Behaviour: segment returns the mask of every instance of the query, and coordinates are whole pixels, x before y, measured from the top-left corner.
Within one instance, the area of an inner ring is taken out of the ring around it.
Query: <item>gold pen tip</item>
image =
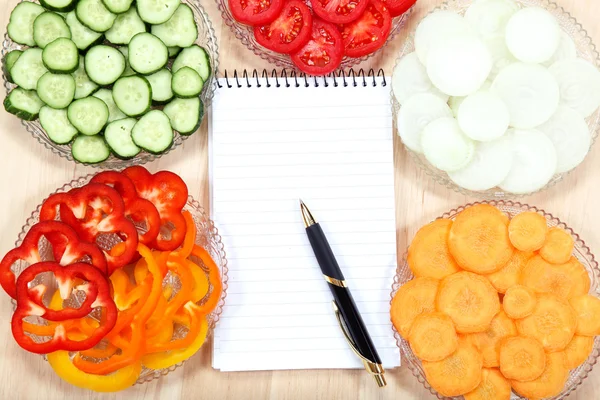
[[[299,199],[300,203],[300,207],[303,220],[304,223],[306,228],[315,224],[316,222],[314,218],[308,208],[305,204],[301,199]]]

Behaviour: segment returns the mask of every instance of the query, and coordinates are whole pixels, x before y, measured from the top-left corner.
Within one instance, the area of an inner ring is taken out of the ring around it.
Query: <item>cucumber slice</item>
[[[173,63],[172,70],[173,74],[183,67],[189,67],[195,70],[205,82],[209,79],[211,72],[211,67],[209,55],[205,49],[195,44],[182,50]]]
[[[445,117],[452,117],[452,113],[448,105],[441,99],[437,96],[430,93],[423,93],[412,96],[399,111],[397,122],[397,131],[404,144],[410,149],[418,153],[422,153],[421,140],[420,135],[425,126],[434,120]]]
[[[31,90],[36,88],[38,79],[47,72],[42,59],[42,49],[36,48],[31,48],[24,51],[15,63],[11,69],[11,76],[15,84],[16,84],[24,89]]]
[[[167,48],[161,40],[152,34],[144,32],[136,34],[131,40],[128,47],[129,55],[128,60],[132,69],[142,74],[151,74],[165,67],[168,61],[168,52]]]
[[[556,171],[557,163],[557,152],[551,140],[545,135],[539,131],[535,130],[515,130],[507,134],[513,134],[513,163],[508,175],[505,179],[499,186],[502,190],[515,194],[528,194],[536,191],[544,187],[550,180]]]
[[[182,49],[181,47],[173,46],[169,47],[168,46],[168,50],[169,58],[172,58],[178,55]]]
[[[76,0],[40,0],[40,4],[46,9],[52,11],[63,13],[68,12],[74,9],[76,4]]]
[[[74,99],[80,99],[88,96],[95,92],[98,88],[98,85],[89,79],[89,78],[85,71],[85,64],[84,57],[79,57],[79,67],[73,74],[75,81],[76,87]]]
[[[458,109],[457,121],[462,131],[469,137],[474,140],[483,141],[489,141],[494,140],[502,136],[508,130],[510,119],[510,115],[507,107],[499,96],[489,90],[481,90],[466,97]]]
[[[9,52],[3,57],[3,71],[8,81],[9,82],[13,83],[13,81],[10,72],[12,68],[16,62],[23,52],[24,51],[18,50],[13,50]]]
[[[105,6],[101,0],[80,0],[76,7],[76,16],[82,24],[96,32],[106,32],[111,28],[117,16],[109,11]]]
[[[506,27],[506,44],[513,55],[519,60],[526,63],[542,63],[550,59],[556,51],[558,47],[560,39],[560,27],[555,17],[549,12],[539,7],[528,7],[520,10],[511,17]]]
[[[126,116],[116,105],[113,98],[111,90],[105,89],[103,88],[94,93],[93,96],[102,100],[107,105],[109,112],[108,122],[110,122],[125,118]]]
[[[196,71],[189,67],[183,67],[173,74],[172,81],[172,91],[177,97],[184,98],[190,98],[199,96],[204,85],[204,81],[203,80]]]
[[[488,49],[480,39],[470,36],[457,36],[444,41],[431,47],[426,65],[428,74],[434,85],[444,93],[453,96],[466,96],[478,90],[486,80],[492,68],[492,57]]]
[[[510,125],[520,129],[526,129],[533,128],[547,121],[555,112],[559,103],[559,86],[554,77],[547,69],[539,65],[522,63],[518,62],[510,65],[500,71],[493,83],[492,90],[498,94],[508,108],[511,118]]]
[[[578,58],[558,61],[551,66],[549,70],[556,80],[560,89],[560,101],[564,104],[578,111],[585,117],[590,116],[600,105],[600,73],[596,67],[583,59]]]
[[[474,141],[465,135],[461,130],[456,120],[450,117],[444,117],[431,122],[425,127],[421,133],[421,145],[426,159],[435,167],[443,171],[449,172],[459,170],[467,166],[474,156],[476,146]]]
[[[55,109],[46,105],[40,109],[39,116],[40,124],[48,136],[54,143],[61,144],[69,144],[77,134],[77,130],[69,121],[67,115],[67,110],[63,109]]]
[[[182,99],[178,98],[173,100],[165,106],[163,111],[169,118],[172,128],[182,135],[190,135],[197,131],[200,126],[204,112],[204,107],[202,101],[197,97],[189,99]]]
[[[153,74],[145,76],[151,86],[152,92],[152,100],[157,103],[164,103],[172,99],[173,93],[171,86],[172,74],[168,69],[164,68]]]
[[[33,37],[33,24],[36,18],[41,14],[45,12],[44,8],[34,2],[24,1],[15,6],[10,15],[9,22],[7,26],[7,32],[9,37],[15,42],[24,45],[31,46],[35,46],[36,44]]]
[[[547,61],[543,63],[544,66],[549,67],[557,61],[573,59],[577,58],[577,48],[575,43],[573,39],[565,32],[561,30],[559,45],[557,49],[551,58]]]
[[[59,38],[64,38],[71,39],[71,33],[69,28],[64,19],[59,15],[53,12],[44,12],[36,18],[33,24],[33,37],[36,45],[43,49],[48,44]]]
[[[142,32],[146,32],[146,26],[137,13],[135,8],[133,6],[125,13],[118,15],[113,25],[105,34],[107,40],[114,44],[128,44],[135,35]]]
[[[484,191],[496,187],[504,181],[512,167],[513,157],[512,135],[506,135],[491,142],[479,143],[476,147],[474,155],[470,163],[462,169],[456,171],[448,172],[450,179],[458,185],[463,188],[474,191]]]
[[[147,112],[150,108],[152,100],[152,90],[148,81],[144,77],[136,76],[123,77],[118,79],[113,86],[113,99],[120,110],[129,116],[138,116]]]
[[[85,64],[86,72],[90,79],[100,85],[108,85],[114,83],[121,75],[125,69],[125,59],[121,52],[112,47],[104,45],[98,45],[91,48],[87,53],[85,57]]]
[[[397,101],[402,105],[412,96],[421,93],[431,93],[437,95],[444,101],[448,101],[449,96],[439,91],[432,83],[428,76],[424,65],[419,60],[415,51],[403,57],[398,63],[393,71],[392,80],[392,91]]]
[[[131,137],[131,131],[138,121],[134,118],[125,118],[109,123],[104,132],[104,138],[114,154],[121,159],[130,159],[136,156],[141,150],[133,141]]]
[[[106,160],[110,155],[110,149],[102,137],[103,136],[92,136],[78,135],[73,142],[72,147],[72,154],[74,159],[79,162],[87,164],[92,164],[99,163]]]
[[[31,121],[37,118],[41,108],[44,104],[37,95],[34,90],[28,90],[18,87],[10,92],[4,101],[4,107],[6,111],[17,116],[20,119]]]
[[[65,20],[71,32],[71,39],[76,45],[80,50],[85,50],[92,45],[97,43],[102,38],[102,34],[94,31],[88,28],[79,21],[74,11],[70,11],[66,16]]]
[[[166,22],[172,17],[180,3],[180,0],[137,0],[137,8],[141,18],[146,22],[150,24],[160,24]]]
[[[151,31],[154,35],[161,39],[166,46],[170,46],[189,47],[197,40],[198,32],[193,12],[190,7],[185,4],[180,4],[177,8],[175,12],[169,20],[161,24],[153,25]]]
[[[102,0],[103,3],[110,12],[117,14],[122,14],[135,7],[131,7],[133,0]]]
[[[504,35],[485,37],[484,42],[492,58],[492,68],[487,80],[493,80],[502,69],[509,65],[518,61],[509,50],[506,44]]]
[[[508,22],[512,15],[519,10],[517,3],[511,0],[482,0],[474,2],[465,12],[465,18],[470,25],[477,31],[479,35],[485,38],[501,35],[503,36]]]
[[[44,49],[42,55],[42,59],[45,67],[50,71],[56,73],[72,73],[79,67],[79,54],[78,49],[74,42],[65,38],[59,38],[47,45]]]
[[[440,42],[442,42],[449,38],[466,35],[474,35],[472,28],[462,16],[452,11],[445,10],[441,10],[432,13],[425,17],[419,24],[415,32],[414,43],[419,60],[425,65],[427,65],[429,50]]]
[[[52,108],[60,109],[65,108],[73,101],[75,92],[75,79],[69,74],[55,74],[51,72],[47,72],[38,80],[37,87],[37,93],[41,100]]]
[[[103,101],[95,97],[89,97],[76,100],[68,106],[67,115],[70,122],[78,131],[84,135],[95,135],[102,131],[108,120],[109,112],[108,108]]]
[[[588,125],[583,117],[576,111],[564,105],[560,105],[554,115],[545,123],[537,128],[540,131],[548,136],[553,143],[557,151],[557,173],[563,173],[571,170],[578,166],[583,161],[590,149],[591,143],[591,137]]]
[[[159,110],[152,110],[140,118],[133,128],[131,137],[136,145],[153,154],[159,154],[164,152],[170,148],[173,142],[173,131],[168,118],[165,113]]]

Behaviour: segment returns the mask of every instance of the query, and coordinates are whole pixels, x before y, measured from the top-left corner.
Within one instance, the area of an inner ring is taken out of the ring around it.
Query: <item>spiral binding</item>
[[[346,72],[342,70],[338,72],[334,72],[324,76],[315,76],[295,72],[297,71],[283,69],[278,72],[276,69],[271,70],[270,75],[268,70],[263,69],[261,73],[255,69],[249,73],[245,68],[241,74],[236,70],[233,71],[233,76],[230,77],[226,69],[223,77],[227,85],[222,85],[218,79],[217,84],[219,88],[227,87],[230,88],[236,87],[241,88],[245,82],[247,87],[253,87],[254,82],[257,88],[264,86],[269,87],[273,86],[278,87],[284,86],[289,87],[293,86],[298,87],[302,85],[308,88],[311,84],[315,87],[322,85],[326,87],[331,85],[330,81],[325,78],[333,78],[333,87],[337,87],[341,84],[345,87],[351,85],[355,87],[362,83],[362,87],[370,84],[375,87],[378,84],[376,78],[383,78],[381,85],[387,87],[387,83],[383,69],[379,69],[376,74],[375,69],[370,69],[365,73],[364,69],[359,69],[358,72],[351,68]],[[261,79],[265,79],[266,85],[261,83]]]

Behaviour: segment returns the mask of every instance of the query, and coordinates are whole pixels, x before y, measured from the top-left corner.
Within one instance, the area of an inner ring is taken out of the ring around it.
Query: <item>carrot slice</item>
[[[586,336],[575,335],[571,341],[567,346],[564,351],[566,359],[566,366],[569,370],[577,368],[580,365],[585,362],[593,350],[594,342],[594,337]]]
[[[521,284],[529,287],[538,293],[551,293],[563,299],[567,300],[575,296],[586,294],[589,290],[590,286],[590,279],[585,268],[576,258],[572,257],[565,264],[552,264],[538,255],[531,258],[527,263],[522,272],[521,279]]]
[[[556,396],[561,393],[569,376],[569,372],[565,365],[565,356],[563,352],[546,353],[546,365],[542,374],[537,378],[531,381],[525,382],[513,380],[511,384],[514,390],[519,394],[524,397],[532,399],[538,399]]]
[[[499,366],[499,349],[501,341],[505,338],[518,335],[518,333],[514,321],[509,318],[504,311],[500,311],[492,320],[489,328],[483,332],[468,334],[469,339],[482,354],[483,358],[483,366],[487,368],[495,367]]]
[[[565,301],[553,295],[547,294],[538,295],[538,301],[532,314],[527,317],[516,321],[517,329],[521,335],[534,338],[540,342],[546,351],[551,352],[562,351],[572,339],[575,333],[577,324],[577,318],[574,309]]]
[[[570,259],[574,246],[574,241],[570,234],[558,227],[553,227],[548,231],[544,245],[539,250],[539,254],[547,261],[554,264],[560,264],[565,263]]]
[[[511,396],[511,387],[510,383],[501,373],[497,368],[483,368],[481,381],[479,385],[475,390],[464,395],[464,400],[509,400]]]
[[[545,217],[535,212],[523,212],[513,217],[508,226],[509,238],[514,247],[519,250],[527,252],[539,250],[544,244],[548,230],[547,223]]]
[[[500,304],[498,294],[486,278],[470,272],[463,271],[444,278],[440,283],[438,293],[436,300],[436,309],[450,316],[455,324],[457,332],[466,333],[482,332],[488,329],[493,318],[500,311]]]
[[[500,346],[500,353],[499,357],[500,363],[500,370],[507,379],[522,381],[530,381],[539,377],[544,371],[546,364],[546,354],[542,345],[539,341],[529,337],[516,336],[503,340]]]
[[[575,297],[570,300],[570,303],[574,310],[577,318],[577,326],[576,331],[577,335],[590,336],[600,335],[600,299],[596,297],[587,294],[581,296]]]
[[[447,357],[457,349],[458,345],[458,336],[455,330],[453,322],[447,315],[441,313],[433,312],[420,315],[414,321],[409,334],[409,340],[411,348],[417,357],[425,361],[439,361]]]
[[[438,288],[439,281],[432,278],[415,278],[399,288],[391,303],[391,307],[390,311],[392,324],[402,336],[407,339],[412,325],[416,317],[424,313],[430,312],[435,310],[435,300]]]
[[[506,264],[502,268],[495,272],[486,276],[498,292],[504,293],[512,286],[518,284],[521,276],[521,273],[528,261],[534,254],[533,252],[524,252],[516,249]]]
[[[459,271],[460,269],[450,254],[448,247],[448,237],[453,221],[446,219],[439,219],[422,227],[415,236],[409,248],[408,252],[407,261],[413,273],[417,277],[430,277],[436,279],[442,279],[447,276]]]
[[[448,357],[440,361],[429,362],[423,360],[422,364],[426,377],[430,385],[443,396],[459,396],[472,391],[478,386],[481,381],[482,373],[482,357],[475,347],[464,341],[460,341],[456,351]]]
[[[525,318],[533,313],[537,302],[536,294],[531,288],[521,285],[515,285],[508,289],[503,299],[503,309],[510,318],[517,319]]]
[[[488,204],[478,204],[464,210],[457,216],[450,230],[448,245],[450,252],[460,267],[469,271],[482,274],[489,274],[498,270],[508,262],[514,250],[508,236],[507,219],[505,215],[495,207]]]

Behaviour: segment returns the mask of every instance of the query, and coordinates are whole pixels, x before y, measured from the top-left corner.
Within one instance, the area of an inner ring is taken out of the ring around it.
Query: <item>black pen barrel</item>
[[[343,281],[344,277],[333,253],[323,231],[318,223],[317,223],[306,228],[307,235],[323,274],[332,278]]]
[[[331,291],[347,329],[348,334],[354,343],[359,353],[369,360],[377,364],[381,364],[380,358],[365,325],[351,294],[349,288],[337,286],[328,282],[328,285]]]

